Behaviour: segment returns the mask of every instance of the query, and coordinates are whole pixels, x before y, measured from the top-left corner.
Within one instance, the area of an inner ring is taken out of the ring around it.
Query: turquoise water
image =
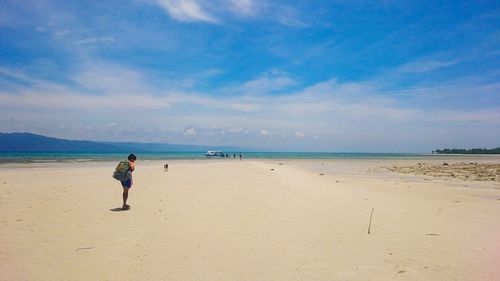
[[[28,152],[8,153],[0,152],[0,163],[12,162],[17,163],[41,162],[90,161],[103,161],[120,160],[124,159],[129,155],[126,153],[70,153],[66,152],[62,153],[52,152]],[[243,158],[260,159],[377,159],[392,158],[425,157],[432,155],[420,154],[388,153],[332,153],[310,152],[242,152]],[[139,160],[144,160],[193,159],[207,159],[205,156],[205,151],[198,151],[196,152],[139,152],[135,153]],[[235,153],[236,158],[239,158],[239,152]],[[229,152],[231,158],[233,158],[233,153]]]

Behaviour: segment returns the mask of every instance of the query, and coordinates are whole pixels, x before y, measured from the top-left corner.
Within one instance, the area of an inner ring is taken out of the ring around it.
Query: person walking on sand
[[[131,176],[126,180],[121,181],[121,184],[123,188],[123,192],[122,196],[123,200],[123,205],[121,209],[126,210],[130,209],[130,205],[127,205],[128,193],[133,184],[132,175],[132,173],[135,169],[135,162],[137,158],[134,154],[130,154],[128,157],[128,169],[127,173]]]

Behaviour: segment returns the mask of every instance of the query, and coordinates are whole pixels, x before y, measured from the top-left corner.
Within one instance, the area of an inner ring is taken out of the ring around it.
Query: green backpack
[[[129,171],[130,165],[128,161],[121,161],[117,166],[113,174],[113,178],[120,181],[125,181],[131,179],[131,175]]]

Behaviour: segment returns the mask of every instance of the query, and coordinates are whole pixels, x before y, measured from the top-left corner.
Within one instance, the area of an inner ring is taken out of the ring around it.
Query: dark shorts
[[[125,188],[131,188],[132,186],[132,179],[128,179],[130,180],[122,181],[121,180],[122,187]]]

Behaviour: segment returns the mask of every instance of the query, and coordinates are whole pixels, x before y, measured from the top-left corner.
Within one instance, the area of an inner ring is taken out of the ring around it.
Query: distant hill
[[[100,142],[76,140],[59,139],[30,133],[0,133],[0,152],[159,152],[182,151],[188,152],[191,151],[222,150],[227,151],[239,151],[244,149],[235,147],[186,145],[178,144],[150,143],[126,142]]]
[[[496,147],[498,148],[489,149],[483,148],[462,149],[451,149],[447,148],[442,150],[438,149],[435,150],[435,153],[440,154],[500,154],[500,147]]]

